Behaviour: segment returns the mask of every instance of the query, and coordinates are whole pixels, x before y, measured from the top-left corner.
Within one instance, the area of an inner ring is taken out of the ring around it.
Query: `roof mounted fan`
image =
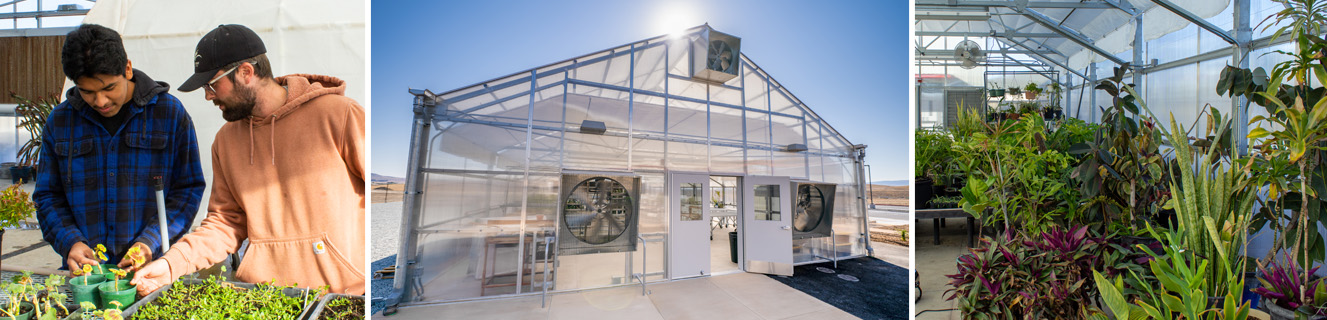
[[[965,69],[970,69],[974,68],[979,64],[985,61],[986,57],[977,42],[970,40],[964,40],[956,45],[954,50],[955,58],[961,63],[961,67]]]
[[[712,40],[708,49],[707,59],[708,59],[707,65],[709,69],[729,72],[730,68],[732,67],[735,56],[733,49],[726,41],[716,40]]]

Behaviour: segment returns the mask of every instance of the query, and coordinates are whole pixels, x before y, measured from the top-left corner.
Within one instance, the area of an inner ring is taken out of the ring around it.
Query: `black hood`
[[[161,81],[155,81],[143,72],[137,69],[133,69],[133,79],[131,80],[135,85],[131,105],[141,108],[151,101],[153,97],[165,92],[169,91],[169,84]],[[71,87],[66,94],[66,98],[74,108],[81,109],[87,106],[86,102],[82,100],[81,94],[79,94],[77,87]]]

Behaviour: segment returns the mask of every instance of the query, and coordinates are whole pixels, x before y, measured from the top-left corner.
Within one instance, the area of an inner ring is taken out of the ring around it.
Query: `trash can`
[[[733,231],[728,233],[730,242],[730,255],[732,263],[738,263],[737,244],[738,243],[737,236],[737,231]]]

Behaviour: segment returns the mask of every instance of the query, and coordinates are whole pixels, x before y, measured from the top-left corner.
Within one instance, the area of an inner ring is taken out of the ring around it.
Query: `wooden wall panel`
[[[0,103],[17,103],[10,95],[11,91],[29,99],[62,95],[65,77],[63,73],[60,61],[61,50],[65,36],[54,36],[24,37],[0,37]]]

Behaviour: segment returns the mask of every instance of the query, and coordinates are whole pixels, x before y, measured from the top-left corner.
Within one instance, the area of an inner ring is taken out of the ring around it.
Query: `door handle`
[[[789,226],[782,226],[781,229],[784,230],[789,230],[792,228]]]

